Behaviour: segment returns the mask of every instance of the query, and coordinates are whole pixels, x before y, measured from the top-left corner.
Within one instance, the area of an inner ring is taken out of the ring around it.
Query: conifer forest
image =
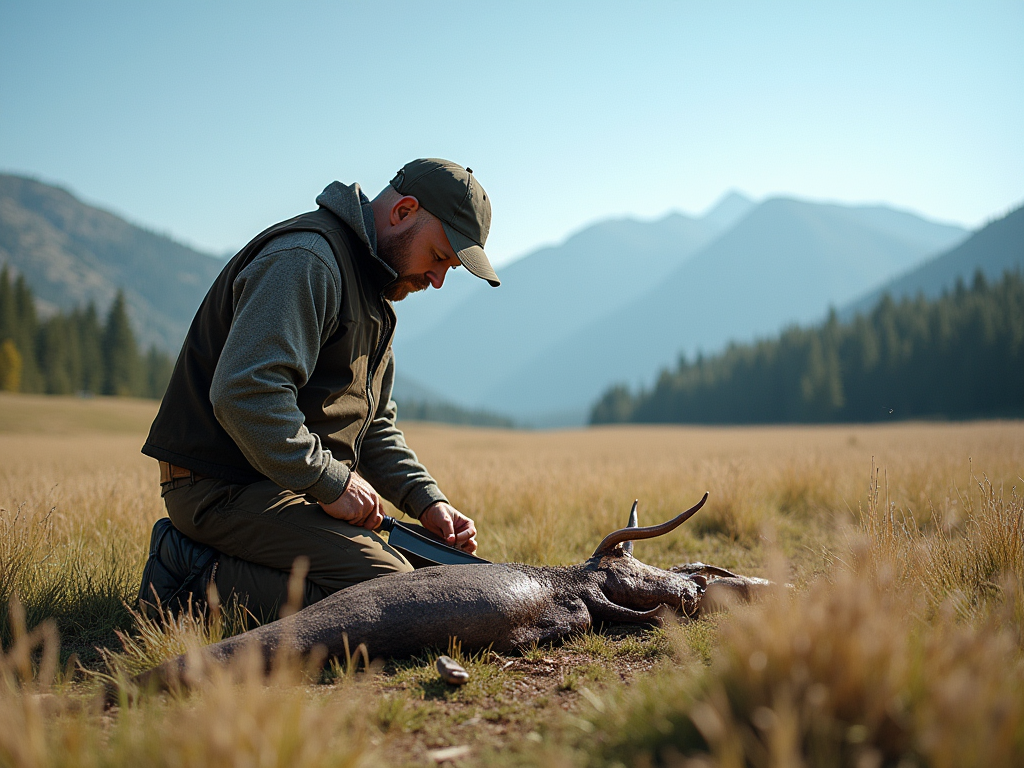
[[[591,411],[591,423],[675,423],[716,424],[809,422],[869,422],[914,418],[962,419],[1024,416],[1024,278],[1018,273],[1006,273],[1001,280],[989,283],[979,271],[969,287],[960,280],[954,289],[933,302],[920,297],[896,302],[885,295],[870,313],[842,323],[834,310],[823,324],[810,328],[791,327],[776,338],[748,344],[732,344],[720,355],[680,360],[675,370],[663,370],[652,389],[635,393],[622,385],[608,389]]]
[[[170,376],[174,361],[165,353],[152,346],[147,352],[139,349],[128,315],[124,293],[119,291],[104,318],[92,302],[85,307],[40,318],[32,290],[21,275],[13,279],[7,267],[0,271],[0,391],[48,394],[93,394],[161,398]]]

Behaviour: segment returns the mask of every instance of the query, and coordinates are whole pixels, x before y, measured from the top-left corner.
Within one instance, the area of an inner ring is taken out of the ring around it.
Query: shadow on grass
[[[56,623],[60,645],[59,659],[62,666],[75,656],[84,667],[97,670],[104,664],[99,648],[120,648],[120,643],[115,632],[129,630],[135,622],[122,594],[86,593],[70,601],[66,595],[37,595],[31,600],[23,601],[27,627],[32,628],[51,618]],[[0,605],[0,647],[9,648],[12,640],[9,602],[4,600]]]

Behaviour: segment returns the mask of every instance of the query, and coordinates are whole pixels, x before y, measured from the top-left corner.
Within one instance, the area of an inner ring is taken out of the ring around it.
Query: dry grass
[[[302,684],[306,682],[295,666],[282,665],[268,679],[262,674],[262,660],[251,657],[227,670],[214,670],[189,700],[157,700],[110,715],[104,713],[95,699],[84,698],[51,685],[52,673],[31,674],[33,648],[42,647],[45,660],[56,657],[52,633],[17,634],[13,645],[0,661],[0,765],[27,766],[261,766],[286,768],[295,765],[338,768],[379,765],[371,756],[368,725],[355,699],[312,695]]]
[[[877,766],[881,765],[1018,766],[1024,753],[1024,674],[1017,625],[1007,624],[998,611],[976,624],[959,623],[947,607],[926,624],[915,618],[922,596],[899,586],[891,574],[840,569],[831,582],[821,579],[799,593],[782,590],[762,605],[737,613],[723,624],[713,665],[700,675],[678,663],[667,665],[632,688],[618,689],[597,700],[583,718],[599,736],[589,750],[592,764],[643,759],[672,764],[735,766]]]
[[[636,556],[660,566],[697,559],[795,583],[759,606],[662,632],[583,635],[559,649],[539,648],[513,659],[484,655],[464,660],[473,678],[462,690],[440,685],[431,669],[436,653],[357,673],[342,663],[313,681],[294,665],[281,665],[271,683],[245,664],[211,678],[190,698],[148,698],[111,716],[95,708],[96,672],[130,673],[222,631],[187,621],[170,630],[136,620],[122,603],[134,599],[152,523],[163,514],[152,461],[137,453],[155,407],[150,403],[2,396],[0,408],[0,606],[18,594],[27,619],[5,614],[0,665],[0,765],[423,765],[430,750],[473,744],[459,765],[812,765],[1012,765],[1024,755],[1024,597],[1024,508],[1018,492],[1024,472],[1024,426],[1021,422],[774,428],[606,428],[555,434],[406,425],[409,440],[457,506],[477,518],[484,557],[547,564],[578,562],[611,530],[624,524],[633,497],[640,499],[641,524],[661,522],[711,491],[708,507],[689,526],[671,536],[637,544]],[[89,672],[75,672],[74,651]]]
[[[131,627],[131,618],[121,601],[135,599],[152,523],[164,514],[158,493],[153,492],[156,476],[152,461],[139,454],[140,434],[125,436],[105,434],[80,434],[63,437],[16,434],[0,434],[0,622],[0,638],[7,638],[6,606],[12,594],[18,593],[25,603],[31,625],[51,616],[58,620],[65,651],[96,657],[93,645],[113,643],[112,629]]]
[[[99,397],[53,397],[42,395],[29,395],[0,392],[0,434],[49,435],[61,437],[84,434],[130,434],[134,436],[145,435],[157,411],[157,403],[151,400]]]
[[[640,498],[641,524],[659,522],[692,505],[706,489],[711,495],[708,505],[687,527],[669,537],[637,545],[642,558],[655,565],[673,564],[689,558],[749,569],[764,568],[764,527],[776,531],[785,555],[808,575],[821,565],[821,547],[834,544],[842,523],[856,523],[872,484],[872,466],[885,467],[891,499],[924,520],[933,508],[952,515],[962,504],[956,493],[973,485],[971,467],[982,468],[997,487],[1013,487],[1024,466],[1024,427],[1019,423],[862,425],[858,426],[733,428],[615,427],[552,433],[506,432],[409,425],[409,439],[455,503],[475,515],[481,525],[481,548],[485,558],[536,563],[576,562],[588,556],[605,532],[624,525],[632,498]]]

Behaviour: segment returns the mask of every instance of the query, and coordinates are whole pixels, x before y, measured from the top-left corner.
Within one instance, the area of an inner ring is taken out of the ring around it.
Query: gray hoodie
[[[385,377],[379,405],[362,444],[356,468],[338,461],[304,425],[304,418],[297,405],[291,371],[299,371],[304,381],[315,367],[321,345],[337,328],[342,274],[326,240],[317,233],[295,232],[273,238],[234,280],[232,327],[216,367],[210,393],[216,417],[255,469],[284,488],[302,492],[327,504],[337,499],[347,486],[351,471],[357,469],[385,499],[417,519],[431,503],[446,500],[427,470],[420,464],[395,423],[397,407],[391,396],[394,377],[394,360],[390,349],[385,357]],[[347,223],[376,255],[376,239],[371,206],[357,184],[349,186],[334,181],[315,201]]]

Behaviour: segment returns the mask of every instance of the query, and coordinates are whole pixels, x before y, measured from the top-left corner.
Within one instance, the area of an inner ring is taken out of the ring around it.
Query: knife
[[[403,523],[385,514],[379,530],[387,531],[389,544],[403,554],[416,569],[437,565],[457,565],[491,562],[446,544],[439,536],[420,525]]]

